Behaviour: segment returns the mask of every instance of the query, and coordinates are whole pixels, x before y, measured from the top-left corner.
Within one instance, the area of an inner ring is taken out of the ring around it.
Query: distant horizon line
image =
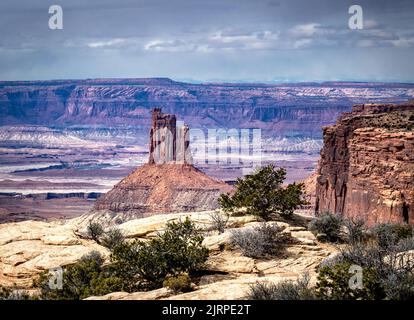
[[[90,82],[99,81],[115,81],[115,82],[124,80],[137,81],[145,81],[155,80],[176,83],[200,85],[219,84],[237,84],[246,85],[250,84],[261,85],[272,85],[295,84],[323,84],[327,83],[350,84],[391,84],[414,85],[414,81],[403,81],[397,80],[393,81],[389,80],[311,80],[307,81],[303,80],[292,80],[290,81],[282,80],[219,80],[221,79],[203,81],[199,80],[179,78],[175,79],[168,77],[163,77],[156,76],[152,77],[106,77],[84,78],[57,78],[47,79],[25,80],[0,80],[1,84],[10,83],[23,83],[46,82],[59,82],[92,81]]]

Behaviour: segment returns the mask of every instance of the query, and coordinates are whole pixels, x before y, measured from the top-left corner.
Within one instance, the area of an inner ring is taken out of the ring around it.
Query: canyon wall
[[[52,126],[91,125],[115,126],[120,125],[149,128],[151,117],[150,110],[162,106],[166,113],[176,114],[193,128],[207,127],[248,128],[254,127],[295,134],[319,134],[321,126],[331,124],[341,112],[348,111],[353,104],[379,101],[384,102],[397,103],[405,101],[414,96],[414,84],[354,83],[341,83],[335,82],[323,83],[281,84],[227,84],[223,83],[195,84],[184,83],[161,78],[151,79],[109,79],[11,82],[0,82],[0,125],[21,124],[32,124]]]
[[[321,152],[321,158],[319,164],[316,188],[316,213],[327,211],[338,213],[350,218],[362,218],[370,225],[383,222],[407,222],[414,225],[414,104],[393,105],[389,104],[366,104],[354,106],[352,112],[344,113],[333,126],[325,127],[323,131],[324,146]]]

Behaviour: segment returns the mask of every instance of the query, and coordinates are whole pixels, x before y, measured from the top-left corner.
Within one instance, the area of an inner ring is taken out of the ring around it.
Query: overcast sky
[[[353,0],[187,0],[69,0],[65,1],[21,0],[0,0],[0,80],[17,80],[116,77],[169,77],[176,80],[189,81],[319,81],[338,80],[414,82],[414,0]],[[348,8],[354,4],[362,5],[364,15],[364,30],[352,30],[348,28]],[[49,16],[48,9],[53,3],[63,7],[63,30],[50,30],[48,24]]]

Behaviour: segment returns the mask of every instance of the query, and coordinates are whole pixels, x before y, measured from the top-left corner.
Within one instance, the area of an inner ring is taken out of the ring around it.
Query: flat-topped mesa
[[[352,113],[356,113],[356,112],[368,114],[382,113],[386,112],[401,111],[406,111],[413,110],[414,106],[414,102],[409,101],[411,102],[409,102],[405,104],[358,104],[353,106],[352,109]]]
[[[315,207],[316,213],[327,211],[340,214],[346,217],[364,219],[369,225],[385,222],[407,222],[414,225],[414,102],[400,105],[380,104],[355,105],[352,112],[344,113],[333,126],[325,127],[323,132],[324,144],[320,157],[316,189],[316,202]]]
[[[189,145],[189,129],[187,125],[177,126],[176,116],[169,114],[163,114],[160,108],[154,108],[152,111],[152,120],[150,132],[150,147],[149,164],[161,164],[170,163],[191,164],[191,159]]]

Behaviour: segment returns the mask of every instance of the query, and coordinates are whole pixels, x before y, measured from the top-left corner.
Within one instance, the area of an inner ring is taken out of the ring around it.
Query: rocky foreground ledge
[[[194,291],[176,295],[164,288],[151,291],[130,293],[118,292],[99,297],[92,297],[88,299],[106,299],[110,300],[133,299],[241,299],[245,296],[250,284],[260,281],[277,282],[283,280],[293,280],[308,271],[312,278],[315,274],[315,269],[322,260],[336,251],[334,247],[317,241],[313,234],[304,227],[283,222],[269,222],[285,227],[284,232],[290,233],[295,241],[288,246],[283,256],[268,260],[250,258],[243,256],[241,252],[233,247],[230,240],[232,231],[237,229],[252,228],[260,223],[252,216],[230,217],[225,233],[220,234],[212,230],[211,211],[193,213],[184,213],[157,215],[146,218],[131,220],[118,226],[126,238],[149,239],[164,229],[166,223],[189,217],[205,234],[204,245],[210,249],[210,256],[206,264],[206,275],[202,277]],[[86,239],[82,234],[88,222],[87,218],[83,217],[70,220],[65,223],[29,221],[0,225],[0,284],[11,286],[15,284],[21,288],[30,289],[33,281],[42,271],[58,267],[62,267],[73,264],[83,256],[95,250],[108,259],[110,251],[91,240]]]

